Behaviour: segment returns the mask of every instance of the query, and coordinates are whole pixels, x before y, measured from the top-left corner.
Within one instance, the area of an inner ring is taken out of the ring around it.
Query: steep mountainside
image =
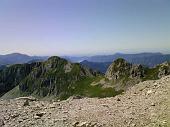
[[[13,98],[21,96],[28,96],[30,95],[42,98],[61,99],[65,99],[71,96],[76,95],[91,97],[101,97],[114,96],[120,93],[122,91],[115,91],[115,89],[111,88],[104,88],[101,86],[92,86],[91,84],[103,78],[103,75],[102,75],[96,71],[87,68],[75,63],[71,63],[66,60],[59,57],[52,57],[47,60],[48,61],[42,62],[38,62],[29,64],[15,65],[8,67],[0,72],[0,84],[1,94],[7,93],[1,98]]]
[[[0,70],[4,69],[6,66],[4,65],[0,65]]]
[[[79,64],[73,64],[65,60],[58,57],[52,57],[47,60],[47,61],[42,63],[41,66],[38,67],[33,69],[29,75],[22,81],[19,83],[19,87],[22,92],[30,94],[35,94],[43,97],[52,95],[56,96],[60,95],[61,96],[66,96],[70,94],[68,90],[68,89],[72,89],[73,86],[71,85],[76,84],[76,82],[84,79],[85,78],[89,78],[97,76],[97,73],[89,69],[81,67]]]
[[[162,77],[170,74],[170,63],[166,62],[157,66],[154,68],[148,68],[141,65],[137,65],[129,63],[125,60],[121,58],[120,58],[116,60],[115,60],[109,67],[105,75],[105,76],[109,81],[112,84],[119,89],[125,89],[132,85],[136,84],[142,81],[149,80],[154,80],[158,79]]]
[[[30,64],[21,64],[13,65],[2,70],[0,70],[0,95],[2,95],[12,89],[20,83],[21,81],[22,80],[31,72],[34,67],[36,67],[40,66],[40,63],[34,63]]]

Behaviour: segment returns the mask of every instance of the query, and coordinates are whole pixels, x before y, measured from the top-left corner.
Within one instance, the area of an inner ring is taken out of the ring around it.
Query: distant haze
[[[85,55],[108,54],[112,54],[116,52],[130,53],[147,52],[155,52],[170,53],[170,0],[0,0],[0,54],[5,54],[14,52],[18,52],[33,55]]]

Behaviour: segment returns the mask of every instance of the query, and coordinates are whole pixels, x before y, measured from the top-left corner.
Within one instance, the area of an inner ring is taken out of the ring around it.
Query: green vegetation
[[[128,87],[138,83],[138,82],[147,80],[158,79],[160,75],[166,75],[170,73],[169,64],[160,65],[155,68],[149,69],[151,68],[146,68],[140,65],[133,65],[126,62],[125,60],[121,59],[116,60],[109,68],[105,76],[105,77],[97,72],[82,66],[79,64],[75,64],[71,63],[64,59],[57,57],[50,57],[47,61],[43,62],[39,62],[30,64],[14,65],[6,68],[0,71],[0,94],[7,93],[3,96],[6,98],[12,98],[22,96],[27,96],[31,95],[40,98],[47,98],[66,99],[71,96],[78,95],[88,97],[101,97],[99,98],[107,97],[111,97],[116,95],[122,93],[122,90],[126,90]],[[121,91],[115,91],[119,89]]]
[[[62,99],[66,99],[71,96],[76,95],[84,96],[89,97],[97,97],[101,98],[106,97],[112,97],[117,95],[123,92],[121,91],[115,91],[115,89],[110,87],[111,88],[101,88],[103,87],[99,85],[93,86],[91,84],[92,82],[99,81],[100,78],[101,80],[101,77],[97,77],[93,78],[88,78],[82,79],[82,80],[77,82],[69,88],[64,91],[68,91],[67,92],[61,95],[60,98]]]
[[[142,79],[143,81],[150,80],[155,80],[159,79],[158,76],[159,71],[159,67],[154,67],[156,68],[145,68],[145,75]]]

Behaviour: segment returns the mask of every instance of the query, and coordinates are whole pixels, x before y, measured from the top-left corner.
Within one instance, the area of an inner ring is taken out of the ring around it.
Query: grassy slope
[[[79,81],[73,85],[72,86],[72,87],[67,89],[67,91],[66,89],[67,93],[61,96],[61,99],[66,99],[70,96],[75,95],[79,95],[89,97],[101,97],[99,98],[107,97],[111,97],[121,93],[121,91],[115,91],[115,89],[113,88],[102,88],[102,87],[98,85],[96,86],[92,86],[91,84],[92,82],[100,80],[103,77],[97,77],[95,78],[89,78],[83,79],[80,81]]]
[[[5,94],[0,98],[5,99],[12,99],[18,97],[22,96],[21,95],[19,90],[19,86],[17,86]]]

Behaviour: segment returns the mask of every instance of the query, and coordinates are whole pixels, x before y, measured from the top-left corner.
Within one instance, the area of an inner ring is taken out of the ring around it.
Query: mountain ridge
[[[0,55],[0,66],[5,65],[20,64],[26,63],[32,60],[37,60],[38,59],[42,61],[46,60],[48,57],[46,56],[30,56],[25,54],[17,53],[10,53],[12,54]]]
[[[99,97],[114,96],[120,93],[130,87],[142,81],[149,80],[153,80],[158,79],[169,74],[170,74],[170,65],[168,62],[158,65],[153,68],[149,68],[145,66],[131,63],[122,58],[116,59],[109,67],[106,72],[105,76],[102,74],[78,63],[72,63],[67,60],[57,56],[49,57],[47,61],[41,62],[34,61],[29,63],[23,64],[19,64],[8,66],[0,70],[0,91],[1,95],[5,94],[11,97],[22,96],[27,96],[31,95],[36,96],[41,98],[50,97],[62,99],[66,99],[69,97],[77,94],[78,95],[92,97]],[[12,93],[10,96],[10,91]],[[14,89],[13,91],[10,90]]]
[[[27,96],[31,95],[35,96],[39,98],[47,98],[62,99],[66,99],[71,96],[76,95],[92,97],[97,97],[114,96],[120,93],[122,91],[115,91],[113,88],[105,89],[99,86],[90,86],[93,81],[99,80],[102,76],[99,72],[91,70],[91,69],[84,67],[77,63],[72,63],[62,58],[55,56],[52,57],[50,57],[47,61],[43,62],[39,62],[28,64],[19,64],[10,66],[0,71],[0,90],[6,90],[5,95],[1,98],[13,98],[21,96]],[[22,73],[25,72],[24,74]],[[10,76],[10,81],[9,79]]]

